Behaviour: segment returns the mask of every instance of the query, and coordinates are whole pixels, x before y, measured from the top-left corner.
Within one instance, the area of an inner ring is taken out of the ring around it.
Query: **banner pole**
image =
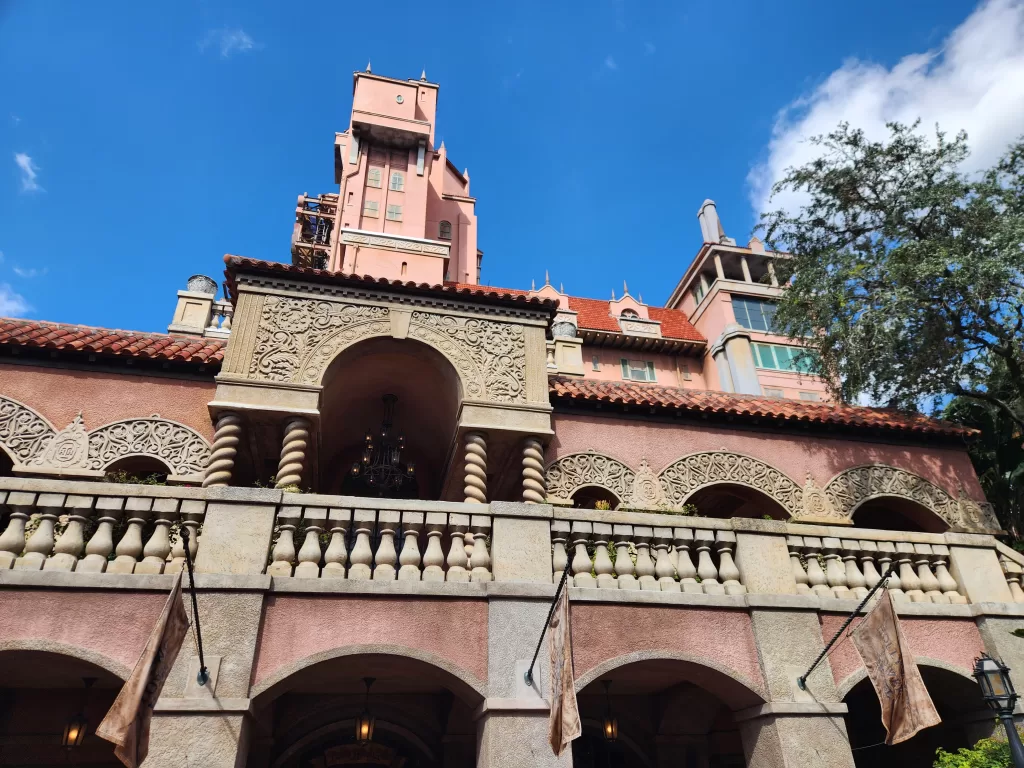
[[[524,676],[525,681],[527,685],[533,686],[534,682],[533,677],[533,668],[536,662],[540,650],[544,635],[550,623],[557,602],[561,592],[564,587],[567,580],[571,565],[571,557],[567,562],[559,583],[546,620],[543,626],[531,663]]]
[[[205,664],[201,633],[195,589],[193,567],[189,543],[189,529],[183,524],[180,529],[180,534],[183,540],[186,565],[189,578],[189,590],[191,598],[193,617],[200,663],[200,668],[197,678],[197,683],[203,687],[210,679],[209,673]]]

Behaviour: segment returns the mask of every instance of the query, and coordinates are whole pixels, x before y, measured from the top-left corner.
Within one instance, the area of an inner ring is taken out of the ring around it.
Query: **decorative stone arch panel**
[[[844,517],[851,518],[860,505],[872,499],[886,497],[902,498],[917,503],[937,515],[951,527],[985,530],[999,530],[999,524],[989,503],[982,504],[967,498],[961,487],[958,497],[954,497],[935,484],[914,473],[892,466],[879,464],[852,467],[836,475],[824,488],[824,493],[832,507]]]
[[[102,426],[88,433],[88,451],[84,466],[90,470],[104,470],[116,462],[129,457],[146,457],[159,460],[168,467],[172,475],[182,478],[201,478],[202,474],[210,455],[210,445],[199,433],[182,423],[155,417],[126,419]]]
[[[26,464],[34,457],[40,454],[56,434],[56,430],[46,418],[28,406],[14,399],[0,396],[0,445],[9,455],[15,464]]]
[[[573,495],[583,487],[596,486],[613,493],[623,503],[628,502],[635,481],[636,473],[625,464],[609,456],[592,451],[566,455],[549,464],[546,471],[548,499],[556,503],[570,503]]]
[[[768,496],[778,503],[793,517],[806,516],[804,501],[805,490],[781,471],[751,456],[723,451],[693,453],[680,459],[666,467],[658,476],[667,505],[680,508],[698,490],[716,484],[732,484],[752,488]]]

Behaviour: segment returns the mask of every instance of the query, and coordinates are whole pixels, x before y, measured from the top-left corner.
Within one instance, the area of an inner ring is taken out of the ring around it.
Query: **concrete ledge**
[[[733,596],[634,590],[587,588],[572,587],[570,591],[570,600],[576,602],[623,603],[657,605],[678,605],[740,609],[746,609],[746,595],[737,595]]]
[[[812,595],[759,594],[745,594],[746,603],[748,607],[758,609],[801,610],[815,611],[819,610],[819,598]],[[854,607],[855,603],[850,606],[850,611]]]
[[[244,714],[251,712],[251,698],[207,698],[159,698],[154,707],[154,713],[171,713],[175,714],[192,713],[214,714],[219,713]]]
[[[733,714],[734,721],[739,722],[765,717],[792,716],[808,717],[821,716],[833,717],[845,715],[849,711],[847,704],[828,702],[772,702],[738,711]]]
[[[963,604],[955,605],[947,605],[931,603],[915,603],[901,600],[892,602],[898,616],[907,617],[945,617],[972,618],[973,614],[970,605]],[[817,598],[821,612],[850,614],[859,605],[859,601],[833,598]],[[860,613],[864,616],[875,604],[874,598]]]
[[[705,530],[731,530],[731,520],[653,511],[630,511],[578,509],[556,506],[553,518],[562,520],[616,524],[627,524],[663,527],[681,527]]]
[[[553,507],[549,504],[529,504],[521,502],[491,502],[489,506],[493,515],[502,517],[525,518],[534,518],[553,519]]]
[[[354,580],[331,578],[299,578],[284,576],[271,577],[271,592],[283,594],[348,594],[394,596],[410,596],[450,598],[485,598],[487,594],[487,583],[477,583],[404,581],[393,580],[389,581]]]
[[[1018,603],[1003,603],[983,602],[962,606],[971,609],[971,616],[1024,617],[1024,604]]]
[[[472,716],[474,721],[488,714],[544,713],[548,713],[550,709],[549,703],[546,699],[534,698],[525,699],[515,698],[493,698],[488,698],[477,707]]]
[[[82,573],[59,571],[0,570],[0,586],[5,587],[60,589],[101,589],[169,592],[173,583],[174,576],[169,574],[134,574]],[[197,591],[264,591],[269,589],[271,577],[261,574],[241,575],[219,574],[196,574],[196,587]],[[186,589],[188,580],[186,575],[182,581]]]

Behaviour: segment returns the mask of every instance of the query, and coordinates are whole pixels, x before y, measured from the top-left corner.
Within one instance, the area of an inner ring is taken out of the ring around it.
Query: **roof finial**
[[[546,268],[545,273],[545,286],[550,286],[550,281],[549,272]]]
[[[612,289],[611,296],[611,300],[614,301],[616,300],[614,289]]]
[[[559,293],[564,294],[564,283],[559,282],[561,283],[560,284]]]
[[[535,279],[531,279],[531,291],[535,291],[536,290]]]
[[[421,73],[420,81],[426,81],[427,77],[425,72],[425,68],[424,68]]]
[[[638,297],[638,302],[643,305],[643,301],[642,294],[639,294]]]
[[[439,150],[444,153],[446,150],[445,144],[443,139],[442,139]]]
[[[628,294],[628,286],[626,281],[624,278],[623,283],[624,296]]]
[[[368,61],[367,66],[365,72],[370,73],[372,73],[371,64],[369,60]]]

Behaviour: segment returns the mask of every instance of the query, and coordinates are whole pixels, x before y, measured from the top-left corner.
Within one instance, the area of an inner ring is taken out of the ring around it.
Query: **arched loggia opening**
[[[366,768],[471,768],[475,765],[477,725],[472,714],[484,699],[479,691],[453,673],[421,659],[392,654],[345,655],[308,666],[258,694],[254,703],[257,725],[249,749],[248,768],[343,768],[356,765]],[[374,720],[370,739],[357,736],[357,722],[368,715]],[[368,697],[366,681],[372,678]]]
[[[584,734],[573,743],[573,768],[658,768],[662,766],[698,766],[710,768],[742,768],[745,764],[740,730],[733,713],[764,703],[759,695],[725,673],[693,662],[654,658],[621,665],[590,679],[578,695]],[[611,741],[607,736],[609,720],[614,720],[615,738]]]
[[[740,517],[761,519],[767,517],[778,520],[787,520],[790,516],[783,506],[766,494],[754,488],[739,484],[722,482],[709,485],[697,490],[686,499],[686,503],[694,505],[699,515],[707,517],[722,518]]]
[[[584,509],[617,509],[621,502],[618,496],[608,489],[595,485],[586,485],[575,491],[571,496],[574,507]]]
[[[410,339],[375,338],[350,346],[334,360],[325,375],[321,406],[318,491],[325,493],[430,499],[439,499],[455,437],[462,394],[458,372],[443,355],[426,345]],[[366,482],[365,472],[358,476],[352,473],[353,465],[361,461],[368,431],[379,446],[382,439],[396,443],[400,435],[403,439],[400,464],[414,463],[412,477],[397,486],[381,490]],[[391,435],[381,439],[380,433],[386,414],[385,395],[393,396]]]
[[[0,765],[44,767],[78,765],[94,768],[116,768],[122,764],[113,754],[114,745],[96,736],[95,729],[113,703],[123,682],[117,675],[88,661],[57,653],[32,650],[6,650],[0,653]],[[78,730],[84,730],[79,745],[64,746],[65,739],[75,740]]]
[[[881,722],[880,703],[869,679],[865,677],[854,685],[843,699],[849,710],[846,716],[846,725],[857,768],[904,768],[908,766],[931,766],[935,758],[935,750],[941,747],[951,752],[972,745],[979,739],[992,734],[994,726],[992,713],[983,702],[978,684],[965,674],[919,662],[922,678],[942,720],[941,724],[921,731],[908,741],[892,746],[885,746],[885,730]]]
[[[884,530],[937,533],[943,533],[949,529],[948,523],[924,505],[906,498],[894,496],[882,496],[866,500],[853,510],[854,526]]]
[[[170,468],[160,460],[151,456],[141,456],[137,455],[125,457],[109,465],[105,470],[105,477],[107,481],[126,483],[165,484],[168,476],[172,473]]]

